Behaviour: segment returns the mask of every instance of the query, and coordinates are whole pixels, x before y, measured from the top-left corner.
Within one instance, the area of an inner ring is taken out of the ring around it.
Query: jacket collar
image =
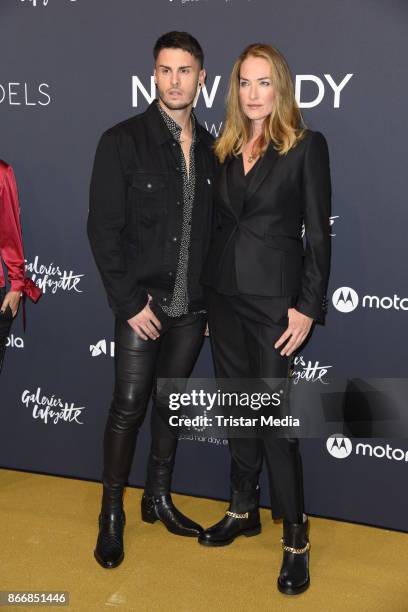
[[[157,106],[157,100],[155,99],[149,106],[144,113],[144,115],[149,124],[149,128],[153,139],[160,145],[163,144],[169,140],[173,139],[173,136],[163,119]],[[209,148],[212,148],[213,139],[206,129],[199,123],[193,111],[192,111],[195,122],[195,138],[197,143],[200,141]]]
[[[159,101],[156,104],[162,119],[173,137],[175,139],[179,142],[182,130],[180,125],[160,106]],[[196,137],[196,127],[195,129],[196,119],[193,112],[191,113],[192,135],[192,143],[195,143]]]

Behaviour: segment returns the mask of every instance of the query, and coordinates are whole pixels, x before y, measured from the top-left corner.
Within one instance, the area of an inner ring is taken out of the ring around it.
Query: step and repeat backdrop
[[[12,165],[18,180],[27,272],[45,293],[37,305],[27,304],[27,328],[24,333],[20,313],[11,330],[0,387],[0,463],[1,467],[94,480],[101,479],[103,433],[113,386],[113,319],[86,237],[89,182],[96,145],[102,131],[121,120],[143,111],[154,97],[152,46],[159,35],[172,29],[187,30],[197,37],[204,49],[208,78],[196,105],[197,117],[215,137],[222,128],[225,97],[230,69],[239,52],[250,42],[268,42],[281,50],[289,62],[296,85],[296,93],[306,124],[326,135],[330,152],[333,193],[331,228],[333,252],[326,326],[317,326],[311,340],[295,360],[295,378],[321,389],[333,378],[349,380],[402,379],[406,376],[408,302],[406,236],[408,217],[406,189],[408,6],[404,1],[287,0],[2,0],[0,8],[0,157]],[[363,438],[344,436],[335,427],[329,436],[301,440],[305,481],[306,510],[311,514],[408,531],[408,439],[401,437]],[[180,441],[173,489],[178,492],[225,499],[229,497],[229,456],[226,442],[193,429]],[[143,487],[150,436],[147,418],[137,447],[129,484]],[[193,375],[201,378],[214,376],[207,338]],[[268,504],[266,479],[262,476],[262,503]]]

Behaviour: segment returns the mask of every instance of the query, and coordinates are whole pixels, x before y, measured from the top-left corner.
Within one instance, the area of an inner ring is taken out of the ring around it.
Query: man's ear
[[[201,69],[199,75],[199,84],[201,87],[205,84],[206,76],[207,76],[206,71],[205,69]]]
[[[155,67],[153,72],[154,80],[154,84],[157,85],[156,74],[156,69]]]

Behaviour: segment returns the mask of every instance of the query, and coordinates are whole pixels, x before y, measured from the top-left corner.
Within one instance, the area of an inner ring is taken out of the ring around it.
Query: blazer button
[[[171,271],[169,271],[168,274],[168,276],[172,277],[173,276],[173,272]]]
[[[178,201],[176,202],[177,206],[181,206],[181,201]]]
[[[173,242],[177,242],[177,237],[175,236],[172,238]]]
[[[152,186],[151,182],[150,184],[149,182],[147,185],[147,189],[148,187],[150,189]]]
[[[163,297],[162,300],[163,302],[167,302],[167,298],[165,297]]]

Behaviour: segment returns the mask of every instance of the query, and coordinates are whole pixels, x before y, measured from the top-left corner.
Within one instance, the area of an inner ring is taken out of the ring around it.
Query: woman
[[[216,194],[215,226],[208,256],[201,280],[207,287],[210,336],[216,375],[221,378],[288,378],[294,353],[308,336],[314,321],[323,323],[326,307],[326,292],[330,261],[330,230],[331,184],[327,144],[323,134],[305,129],[294,95],[293,82],[286,62],[278,50],[268,45],[254,44],[245,49],[233,67],[227,101],[227,115],[224,130],[216,145],[215,151],[221,165]],[[309,587],[309,558],[308,519],[304,513],[302,469],[298,438],[270,437],[261,438],[230,438],[232,496],[229,509],[223,519],[200,536],[199,543],[210,546],[230,544],[238,535],[255,535],[260,532],[258,479],[264,454],[267,463],[273,518],[283,517],[283,561],[277,585],[280,591],[289,594],[300,593]],[[304,250],[301,236],[304,222],[307,245]]]
[[[0,373],[2,368],[7,339],[13,320],[17,313],[21,297],[28,296],[34,303],[40,298],[41,291],[30,278],[25,278],[25,264],[20,222],[20,212],[16,182],[12,167],[0,159]],[[6,265],[8,280],[10,284],[10,290],[6,291],[5,280],[2,265],[2,259]]]

